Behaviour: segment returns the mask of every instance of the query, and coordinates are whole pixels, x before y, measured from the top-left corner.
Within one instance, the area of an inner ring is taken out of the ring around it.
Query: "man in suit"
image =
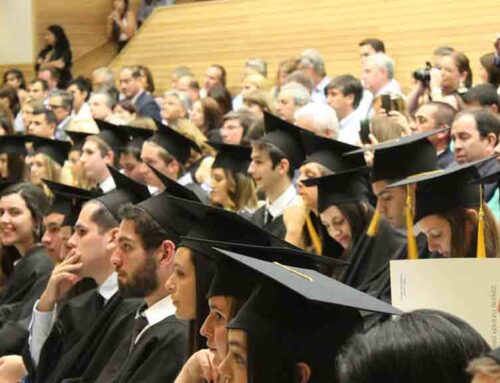
[[[119,79],[119,87],[120,91],[126,99],[129,99],[137,108],[140,116],[149,117],[159,121],[161,121],[160,108],[152,96],[145,91],[142,87],[140,81],[141,74],[137,67],[123,67],[120,72]]]

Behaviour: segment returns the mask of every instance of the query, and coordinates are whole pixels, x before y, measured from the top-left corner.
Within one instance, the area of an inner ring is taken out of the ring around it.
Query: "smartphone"
[[[371,144],[371,141],[369,137],[370,131],[370,123],[369,119],[365,119],[360,122],[360,130],[359,134],[362,144]]]
[[[392,103],[391,96],[389,95],[382,95],[381,98],[382,105],[381,105],[384,110],[385,108],[386,113],[389,113],[392,109]]]

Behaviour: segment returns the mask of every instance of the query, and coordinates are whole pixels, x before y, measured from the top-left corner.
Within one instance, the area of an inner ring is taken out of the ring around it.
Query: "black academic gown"
[[[146,329],[130,352],[130,346],[132,342],[131,334],[135,312],[119,322],[103,341],[101,347],[96,353],[85,374],[79,379],[71,380],[71,382],[125,383],[154,382],[173,382],[180,371],[187,357],[188,331],[187,323],[179,320],[174,316],[170,316]],[[113,350],[111,358],[107,355]]]
[[[36,246],[23,257],[17,263],[4,291],[0,298],[0,356],[15,354],[20,354],[29,335],[28,327],[30,322],[32,309],[35,302],[44,290],[51,273],[53,265],[45,250],[42,246]]]
[[[60,382],[66,378],[77,377],[81,376],[87,367],[87,363],[91,360],[95,351],[111,326],[124,315],[136,310],[140,303],[136,300],[124,300],[118,292],[103,306],[102,298],[96,299],[98,295],[97,289],[92,289],[61,304],[58,310],[57,319],[49,336],[42,347],[38,368],[34,366],[27,346],[23,353],[23,358],[29,372],[29,378],[31,382]]]
[[[279,217],[274,218],[269,222],[265,223],[266,212],[267,206],[265,205],[255,211],[254,214],[250,217],[250,221],[256,225],[262,228],[268,232],[282,239],[284,239],[286,235],[286,228],[283,219],[283,215],[277,216]]]

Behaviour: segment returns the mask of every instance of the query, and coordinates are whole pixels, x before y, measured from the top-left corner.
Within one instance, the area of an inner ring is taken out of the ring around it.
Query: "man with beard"
[[[122,296],[129,298],[144,298],[144,303],[136,312],[125,317],[107,334],[80,381],[111,382],[147,382],[174,381],[186,358],[187,344],[187,325],[174,317],[176,310],[164,285],[174,270],[174,255],[179,237],[187,233],[192,224],[186,218],[186,212],[182,211],[166,197],[166,191],[136,205],[126,204],[121,210],[121,220],[116,249],[111,257],[111,261],[118,275],[118,285]],[[110,345],[115,344],[117,339],[121,340],[110,359],[106,359],[106,353],[113,349]],[[171,217],[176,217],[174,224]]]

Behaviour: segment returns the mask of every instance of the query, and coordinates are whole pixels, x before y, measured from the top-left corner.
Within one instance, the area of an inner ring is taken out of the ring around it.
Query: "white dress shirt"
[[[176,309],[173,303],[170,295],[158,301],[151,306],[146,309],[142,314],[136,313],[136,319],[141,315],[147,317],[148,325],[142,330],[134,341],[134,344],[136,344],[143,334],[151,327],[160,322],[166,318],[170,316],[175,315]]]
[[[112,176],[110,174],[110,176],[100,183],[99,182],[99,187],[102,189],[103,193],[107,193],[113,191],[115,188],[116,190],[116,185]]]
[[[322,103],[326,103],[325,89],[331,81],[331,77],[325,76],[314,88],[311,94],[311,98],[313,102]]]
[[[269,215],[270,213],[273,219],[283,215],[285,209],[293,203],[297,196],[297,191],[292,183],[286,190],[286,191],[279,196],[274,202],[270,204],[267,201],[267,211]]]
[[[39,301],[38,299],[34,306],[33,312],[29,328],[30,333],[28,342],[31,356],[36,367],[38,364],[42,348],[52,329],[57,317],[57,304],[53,311],[42,312],[37,309]],[[103,297],[105,305],[118,290],[118,279],[116,273],[112,273],[98,289],[98,293]]]
[[[360,129],[360,120],[355,110],[353,112],[339,121],[338,130],[339,128],[338,141],[353,145],[359,145],[361,140],[359,135]]]

